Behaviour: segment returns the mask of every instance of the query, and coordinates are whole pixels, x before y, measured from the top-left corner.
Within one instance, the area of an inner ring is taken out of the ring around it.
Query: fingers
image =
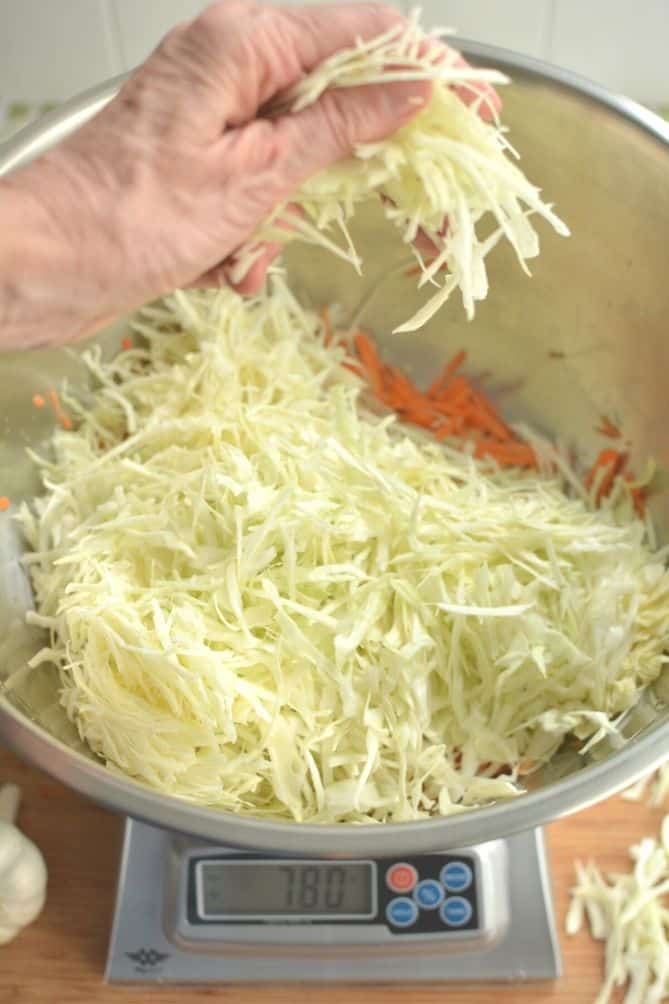
[[[501,114],[502,102],[498,93],[490,84],[484,81],[478,81],[454,87],[455,92],[466,105],[478,104],[478,113],[485,122],[492,122]],[[463,57],[459,56],[454,62],[454,65],[464,67],[469,65]]]
[[[478,104],[478,112],[482,119],[487,122],[494,121],[501,111],[502,103],[499,95],[487,81],[474,81],[453,86],[453,90],[467,106]],[[428,51],[434,56],[434,61],[439,65],[442,61],[450,68],[471,69],[471,65],[460,53],[438,37],[429,36],[424,38],[419,47],[419,55],[425,55]]]
[[[217,86],[226,126],[207,154],[212,176],[220,179],[221,191],[229,194],[229,185],[234,180],[235,200],[226,195],[225,213],[234,230],[249,231],[278,204],[288,200],[307,178],[350,154],[357,144],[377,141],[399,129],[428,103],[433,88],[429,81],[410,81],[327,91],[309,108],[274,119],[253,116],[278,92],[282,92],[333,53],[354,44],[357,38],[371,38],[404,21],[395,10],[374,3],[287,9],[231,0],[214,5],[177,37],[177,44],[200,39],[198,56],[201,73]],[[267,269],[279,251],[278,245],[267,245],[243,278],[232,257],[210,270],[197,282],[219,285],[222,279],[243,293],[255,293],[262,285]],[[456,88],[467,105],[478,101],[481,117],[493,117],[501,104],[490,86],[478,82]],[[460,56],[455,61],[451,50],[449,63],[468,65]]]
[[[259,292],[265,283],[267,271],[273,262],[280,254],[283,249],[283,245],[275,244],[262,244],[261,252],[244,276],[237,279],[235,272],[238,260],[232,255],[185,286],[188,289],[219,288],[226,285],[232,288],[242,295],[253,295]]]
[[[247,272],[242,275],[238,274],[236,255],[230,256],[224,264],[225,277],[229,285],[239,293],[243,295],[252,295],[258,293],[262,288],[265,282],[268,269],[281,254],[285,246],[285,242],[263,242],[260,253]],[[291,223],[291,217],[302,218],[304,214],[302,208],[295,204],[288,204],[281,215],[281,228],[289,232],[294,229]]]
[[[320,170],[350,154],[357,144],[377,141],[394,132],[416,115],[428,103],[431,92],[431,83],[424,81],[415,81],[328,91],[317,102],[298,113],[283,117],[274,124],[276,142],[287,154],[282,159],[282,185],[286,188],[282,197],[286,197],[308,178]]]
[[[262,288],[265,282],[268,269],[283,250],[284,245],[276,243],[267,243],[262,245],[262,250],[260,254],[243,277],[237,278],[235,271],[235,265],[234,256],[225,263],[223,271],[227,282],[237,292],[243,295],[252,295],[258,293]]]
[[[354,45],[358,39],[370,39],[405,21],[397,11],[382,4],[364,3],[288,8],[269,6],[243,0],[226,0],[208,7],[182,34],[171,37],[164,48],[180,58],[187,67],[193,87],[210,98],[215,93],[223,128],[240,126],[252,120],[259,109],[278,93],[292,86],[305,74],[334,53]]]
[[[281,9],[296,27],[299,35],[300,58],[303,72],[310,72],[326,59],[343,49],[354,46],[359,39],[365,41],[373,38],[406,21],[395,8],[382,3],[340,3]]]
[[[187,288],[217,288],[225,283],[241,295],[254,295],[261,290],[265,282],[268,269],[284,250],[285,243],[273,242],[263,242],[260,246],[260,252],[248,270],[242,275],[239,270],[240,261],[238,253],[232,254],[190,284]],[[287,231],[291,231],[291,216],[302,217],[304,212],[299,206],[292,204],[286,207],[282,215],[281,226]]]
[[[429,259],[437,255],[440,250],[423,229],[419,229],[418,233],[413,243],[417,250],[425,257]],[[448,230],[448,220],[445,220],[440,229],[440,236],[444,236]]]

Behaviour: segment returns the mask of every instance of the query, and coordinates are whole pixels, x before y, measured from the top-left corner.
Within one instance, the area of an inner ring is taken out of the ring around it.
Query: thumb
[[[286,116],[276,121],[277,139],[287,154],[282,160],[287,196],[310,176],[351,153],[356,145],[380,140],[394,132],[413,118],[429,101],[432,88],[430,81],[409,81],[409,82],[369,85],[334,90],[324,93],[317,102],[299,112]]]

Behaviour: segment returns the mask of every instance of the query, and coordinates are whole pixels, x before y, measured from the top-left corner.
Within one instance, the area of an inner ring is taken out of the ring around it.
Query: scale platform
[[[561,963],[542,833],[538,830],[460,850],[395,859],[335,860],[275,857],[215,845],[127,819],[106,974],[107,981],[123,983],[360,982],[419,982],[548,980],[560,975]]]

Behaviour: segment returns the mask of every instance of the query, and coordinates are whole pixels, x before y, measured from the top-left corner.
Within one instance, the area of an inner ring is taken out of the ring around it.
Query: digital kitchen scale
[[[472,980],[538,980],[558,977],[561,967],[542,833],[536,830],[466,849],[388,859],[312,859],[261,854],[222,847],[128,819],[126,826],[106,976],[112,982],[220,983],[278,981],[398,982]]]

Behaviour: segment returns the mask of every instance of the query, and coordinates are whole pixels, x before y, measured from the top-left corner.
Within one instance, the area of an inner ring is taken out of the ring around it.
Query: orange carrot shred
[[[628,471],[624,471],[622,475],[624,480],[628,483],[630,494],[632,498],[635,511],[641,517],[645,516],[646,506],[646,500],[645,493],[642,487],[635,484],[632,474]]]
[[[531,447],[516,438],[485,395],[473,387],[469,380],[458,373],[466,358],[466,352],[460,351],[452,358],[426,392],[421,391],[400,368],[384,364],[373,341],[365,332],[359,331],[354,336],[355,351],[364,369],[364,374],[374,394],[397,413],[400,420],[430,430],[439,442],[451,436],[472,440],[476,456],[494,458],[498,464],[505,466],[536,467],[536,457]]]
[[[52,406],[55,416],[61,427],[67,430],[72,429],[73,425],[71,418],[67,414],[62,407],[57,391],[53,389],[47,391],[47,397]]]
[[[32,399],[32,403],[34,407],[39,409],[43,408],[46,404],[45,399],[41,394],[35,394]]]
[[[464,376],[458,373],[466,359],[466,353],[460,350],[444,367],[441,373],[425,392],[419,389],[401,368],[383,363],[373,339],[363,331],[356,331],[353,336],[354,351],[362,366],[362,372],[349,362],[343,365],[365,377],[372,391],[379,400],[395,411],[401,420],[431,431],[437,440],[441,441],[449,437],[458,437],[472,442],[476,457],[490,457],[503,466],[536,467],[537,459],[533,449],[515,436],[499,415],[489,399]]]
[[[375,346],[370,337],[360,330],[354,337],[354,343],[357,354],[366,372],[367,378],[375,394],[381,396],[384,390],[383,372],[385,368],[379,357]]]
[[[597,427],[595,431],[604,436],[611,438],[621,438],[622,434],[618,428],[605,414],[601,419],[601,423],[599,427]]]
[[[452,378],[465,362],[467,357],[467,354],[465,350],[460,350],[447,365],[444,372],[447,378]]]
[[[603,449],[599,454],[595,462],[586,477],[585,483],[588,488],[592,486],[599,471],[605,472],[600,479],[595,497],[598,502],[611,491],[616,478],[624,472],[628,457],[626,453],[611,449]]]
[[[451,381],[457,371],[462,365],[466,359],[466,352],[462,350],[455,355],[451,361],[447,363],[439,377],[429,386],[427,393],[428,397],[436,396],[440,390]]]
[[[423,270],[419,264],[412,266],[407,269],[403,273],[405,277],[413,277],[421,275]],[[438,270],[440,274],[448,269],[448,264],[444,263]],[[424,259],[426,266],[430,266],[435,259],[434,257],[430,258]]]
[[[476,458],[490,457],[496,460],[500,465],[505,466],[532,467],[536,466],[536,456],[533,449],[527,444],[519,442],[501,443],[490,440],[479,440],[475,447],[475,454]]]
[[[0,496],[0,511],[6,511],[10,508],[11,502],[10,504],[10,499],[6,496]]]
[[[502,467],[536,468],[539,463],[533,447],[518,437],[502,418],[486,394],[472,384],[470,380],[459,372],[466,359],[466,352],[461,350],[449,360],[427,391],[420,390],[402,369],[384,363],[372,338],[361,329],[353,334],[353,348],[361,366],[347,361],[342,365],[366,379],[372,392],[383,403],[396,412],[400,420],[431,431],[437,442],[454,437],[471,444],[475,458],[489,458]],[[645,509],[645,494],[626,469],[628,454],[618,450],[608,449],[601,451],[585,480],[586,486],[591,487],[598,476],[597,502],[611,491],[616,479],[621,476],[626,479],[636,512],[643,516]],[[612,421],[603,415],[599,432],[612,438],[619,438],[621,434]],[[551,358],[564,358],[564,353],[550,352]]]
[[[122,339],[121,345],[123,350],[128,350],[133,347],[133,343],[130,337],[126,337]]]

